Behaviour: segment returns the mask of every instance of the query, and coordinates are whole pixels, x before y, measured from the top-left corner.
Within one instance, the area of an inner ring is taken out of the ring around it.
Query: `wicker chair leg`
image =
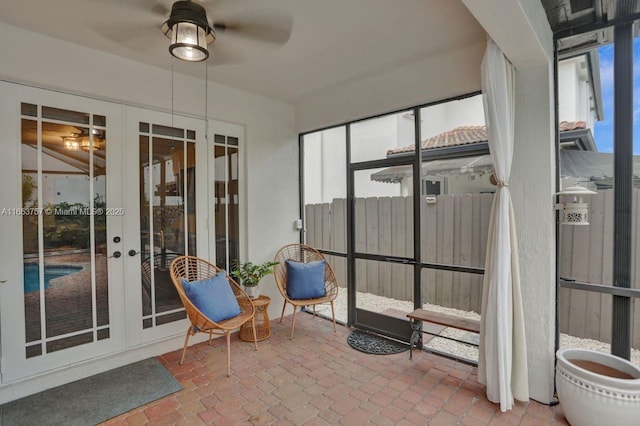
[[[316,306],[314,303],[313,308],[313,318],[317,317],[316,316]]]
[[[337,332],[336,327],[336,323],[334,307],[334,302],[333,300],[329,303],[331,304],[331,308],[333,321],[334,332]]]
[[[285,299],[283,306],[281,316],[279,323],[282,323],[285,311],[286,305],[287,305],[287,301]]]
[[[180,366],[181,364],[182,366],[185,355],[188,344],[189,339],[191,334],[191,328],[192,326],[190,325],[187,331],[184,345],[180,362]]]
[[[256,351],[258,350],[257,341],[257,335],[255,325],[255,317],[252,317],[251,322],[252,320],[252,326],[254,341]]]
[[[293,315],[291,331],[290,339],[294,338],[293,337],[295,323],[296,313],[296,306],[294,305]]]
[[[212,341],[213,332],[212,329],[209,333],[209,335],[208,344],[210,345]]]
[[[225,331],[226,337],[227,343],[226,341],[227,349],[227,376],[230,377],[230,358],[231,354],[230,349],[230,333],[229,331]]]

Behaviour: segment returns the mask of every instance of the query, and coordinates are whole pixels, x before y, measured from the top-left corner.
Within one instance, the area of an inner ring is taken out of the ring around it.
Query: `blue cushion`
[[[187,282],[184,278],[180,279],[188,297],[197,308],[206,316],[214,322],[218,322],[235,317],[241,313],[237,300],[224,271],[220,272],[207,280]]]
[[[289,297],[294,300],[314,299],[325,296],[325,289],[324,280],[326,260],[315,261],[304,263],[286,260],[287,274],[287,281],[286,290]]]

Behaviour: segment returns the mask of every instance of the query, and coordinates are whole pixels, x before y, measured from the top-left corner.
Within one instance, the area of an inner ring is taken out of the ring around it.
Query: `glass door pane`
[[[207,190],[206,146],[204,140],[204,121],[140,108],[126,107],[126,142],[132,149],[125,157],[125,179],[129,189],[125,194],[128,207],[124,223],[125,229],[125,273],[128,316],[131,320],[128,331],[128,344],[135,345],[183,333],[187,326],[186,313],[170,277],[170,264],[176,257],[184,255],[196,256],[208,259],[208,238],[196,234],[206,232],[208,226],[206,212],[202,215],[201,210],[207,208],[207,203],[200,201],[205,199]]]
[[[140,219],[141,272],[143,328],[149,328],[186,318],[186,314],[169,275],[169,266],[174,259],[181,255],[196,255],[195,146],[196,131],[145,122],[139,122]]]
[[[106,117],[52,107],[23,104],[21,109],[28,114],[22,120],[22,189],[23,205],[27,214],[23,216],[24,285],[26,321],[27,357],[37,356],[107,338],[109,334],[108,278],[106,256],[106,164],[107,146]]]
[[[239,166],[239,137],[220,134],[215,134],[213,152],[214,159],[213,164],[214,173],[213,190],[213,212],[215,227],[215,238],[216,266],[229,271],[234,262],[239,259],[239,243],[240,232],[239,223],[240,219]]]

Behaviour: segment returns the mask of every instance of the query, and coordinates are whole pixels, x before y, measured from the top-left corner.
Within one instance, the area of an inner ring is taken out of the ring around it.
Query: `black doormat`
[[[41,425],[93,425],[99,423],[182,389],[181,385],[175,379],[154,357],[146,360],[115,369],[14,401],[0,406],[0,425]]]
[[[378,335],[358,330],[354,330],[349,335],[347,341],[351,347],[361,352],[378,355],[386,355],[400,353],[409,350],[409,345]]]

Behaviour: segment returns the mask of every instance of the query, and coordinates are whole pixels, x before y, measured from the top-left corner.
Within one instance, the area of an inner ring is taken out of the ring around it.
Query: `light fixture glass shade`
[[[187,61],[201,61],[207,59],[208,53],[206,42],[206,33],[204,29],[190,22],[180,22],[173,25],[172,32],[172,37],[171,44],[169,48],[171,54],[179,59]]]
[[[75,139],[67,138],[63,138],[64,148],[69,151],[76,151],[79,149],[79,145],[77,140]]]

